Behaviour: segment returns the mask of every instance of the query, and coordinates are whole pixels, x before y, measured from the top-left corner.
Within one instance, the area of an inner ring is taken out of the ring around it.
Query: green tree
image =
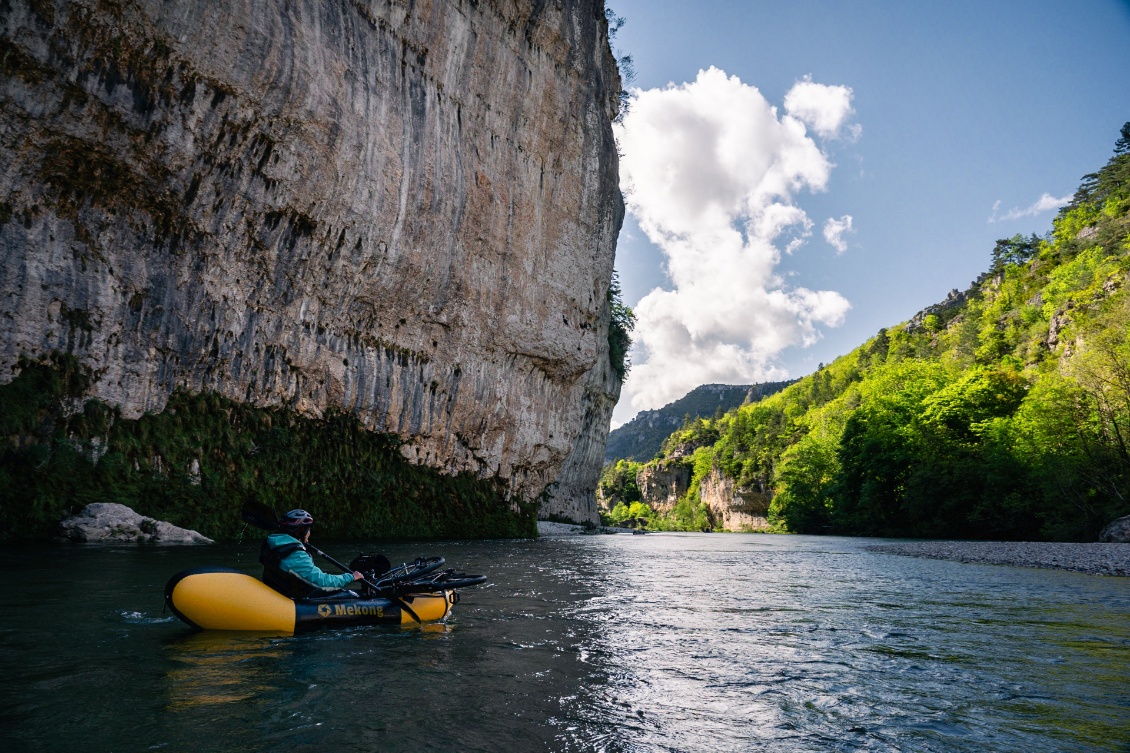
[[[637,482],[637,476],[643,464],[621,459],[604,467],[598,486],[603,498],[610,501],[613,506],[620,501],[630,504],[641,500],[641,494]]]
[[[624,304],[617,274],[614,272],[608,290],[607,296],[610,309],[610,323],[608,333],[609,363],[621,381],[625,379],[630,369],[628,353],[632,343],[631,334],[635,327],[636,317],[632,309]]]
[[[1122,127],[1120,131],[1120,137],[1116,142],[1114,151],[1116,155],[1120,156],[1130,153],[1130,122],[1126,122]]]
[[[858,535],[905,535],[910,528],[903,505],[906,486],[914,463],[921,453],[915,445],[918,438],[894,412],[862,408],[849,416],[836,457],[840,468],[829,490],[833,503],[831,516],[833,529],[839,532]]]
[[[831,485],[839,469],[834,445],[821,441],[810,433],[784,452],[777,469],[776,479],[778,491],[770,505],[769,518],[771,522],[784,524],[788,530],[800,533],[823,533],[830,529],[832,508]]]
[[[1018,265],[1026,263],[1036,256],[1040,249],[1042,240],[1038,235],[1034,234],[1027,238],[1018,233],[1011,238],[998,240],[991,254],[991,264],[990,271],[994,274],[999,274],[1008,265]]]
[[[998,367],[975,366],[958,379],[923,399],[922,420],[932,427],[949,433],[956,439],[963,441],[975,441],[982,433],[986,420],[1011,415],[1019,405],[1029,388],[1028,382],[1011,362]]]

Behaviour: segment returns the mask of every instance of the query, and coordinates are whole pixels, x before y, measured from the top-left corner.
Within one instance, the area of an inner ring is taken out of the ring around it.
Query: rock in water
[[[1099,542],[1118,543],[1130,543],[1130,516],[1125,516],[1114,521],[1107,525],[1101,532],[1099,538]]]
[[[178,527],[166,522],[142,516],[126,505],[114,503],[93,503],[86,506],[80,514],[63,520],[60,524],[60,535],[67,540],[80,543],[142,543],[165,544],[212,544],[212,540],[195,531]]]
[[[128,419],[162,411],[173,390],[212,391],[259,407],[285,407],[315,417],[336,409],[354,413],[368,429],[399,434],[409,461],[498,480],[512,501],[545,499],[543,513],[596,522],[594,492],[620,381],[608,362],[609,286],[623,209],[612,128],[621,86],[601,0],[390,2],[85,0],[63,3],[13,1],[0,14],[0,249],[0,382],[10,381],[20,357],[69,352],[99,375],[90,395],[113,405]]]

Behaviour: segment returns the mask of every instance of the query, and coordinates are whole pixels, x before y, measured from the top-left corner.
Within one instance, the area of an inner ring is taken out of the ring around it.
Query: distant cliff
[[[711,418],[719,409],[724,413],[748,401],[755,402],[788,386],[792,382],[773,382],[753,385],[732,385],[710,384],[697,387],[682,398],[656,410],[642,411],[628,423],[612,431],[608,436],[604,459],[607,464],[623,458],[639,462],[647,462],[658,454],[664,439],[681,426],[688,415],[692,418]]]
[[[449,473],[465,472],[497,481],[514,502],[540,500],[547,515],[596,521],[593,493],[601,468],[607,425],[621,386],[608,361],[609,290],[616,238],[623,216],[612,130],[620,86],[601,0],[402,2],[209,2],[205,1],[0,2],[0,385],[14,380],[21,359],[69,352],[95,375],[87,394],[118,408],[124,420],[163,411],[173,392],[211,392],[249,406],[283,408],[316,419],[336,410],[355,415],[368,430],[396,435],[408,460]]]

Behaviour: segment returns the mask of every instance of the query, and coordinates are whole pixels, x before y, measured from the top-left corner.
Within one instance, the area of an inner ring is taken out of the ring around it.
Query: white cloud
[[[635,92],[629,112],[617,127],[622,184],[629,209],[648,238],[663,251],[673,290],[655,289],[638,303],[633,365],[615,420],[625,421],[640,410],[658,407],[707,382],[746,383],[784,377],[774,357],[787,346],[811,344],[820,338],[819,326],[839,326],[851,305],[838,293],[791,286],[775,271],[783,252],[794,253],[811,235],[813,223],[792,198],[800,191],[824,191],[833,165],[805,130],[808,124],[816,133],[831,137],[845,128],[850,114],[851,89],[799,81],[785,98],[787,113],[781,117],[756,88],[713,68],[701,72],[693,83]]]
[[[777,238],[791,228],[794,236],[786,243],[785,252],[791,254],[806,242],[810,236],[813,223],[802,209],[793,205],[775,203],[766,207],[753,222],[754,226],[753,232],[757,237],[770,238]]]
[[[992,213],[989,219],[989,223],[1008,221],[1034,216],[1052,210],[1056,210],[1070,203],[1074,195],[1070,194],[1060,198],[1056,198],[1045,192],[1031,205],[1024,209],[1014,208],[1002,215],[997,215],[1002,201],[998,200],[994,204]]]
[[[849,215],[844,215],[839,219],[829,218],[825,223],[823,230],[823,234],[825,241],[835,249],[838,254],[843,254],[847,249],[847,243],[843,237],[846,233],[854,232],[852,224],[854,219]]]
[[[837,137],[847,120],[854,111],[851,106],[852,89],[842,86],[828,86],[812,82],[811,77],[807,76],[801,81],[796,83],[785,96],[784,105],[787,113],[812,128],[817,135],[823,138]],[[848,129],[849,136],[854,139],[858,139],[862,132],[862,127],[857,124]]]

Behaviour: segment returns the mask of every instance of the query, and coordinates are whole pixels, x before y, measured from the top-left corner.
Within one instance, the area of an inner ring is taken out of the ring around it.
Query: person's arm
[[[332,590],[344,588],[358,579],[358,573],[329,574],[318,568],[309,554],[303,550],[297,550],[286,557],[281,564],[282,569],[292,573],[304,581],[319,589]]]

